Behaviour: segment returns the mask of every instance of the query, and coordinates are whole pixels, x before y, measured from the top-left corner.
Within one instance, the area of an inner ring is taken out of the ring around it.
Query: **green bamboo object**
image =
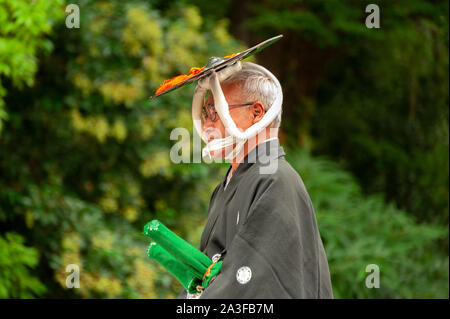
[[[196,288],[198,285],[202,285],[202,281],[197,278],[195,274],[190,267],[184,264],[175,258],[170,254],[160,245],[155,242],[151,242],[147,250],[147,256],[155,260],[175,277],[190,293],[196,292]]]
[[[147,251],[147,255],[151,258],[155,260],[167,270],[186,288],[189,293],[197,292],[197,285],[205,288],[209,285],[210,281],[220,272],[222,261],[214,264],[210,258],[171,231],[158,220],[153,220],[145,225],[143,234],[152,240]]]

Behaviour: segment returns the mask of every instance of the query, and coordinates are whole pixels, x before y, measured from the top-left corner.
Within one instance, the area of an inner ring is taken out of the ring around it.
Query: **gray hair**
[[[243,69],[235,73],[224,81],[221,83],[226,85],[235,84],[239,84],[242,89],[243,98],[247,101],[256,101],[258,100],[262,102],[265,111],[268,111],[274,102],[278,92],[278,88],[275,82],[260,71]],[[269,126],[278,128],[281,123],[281,112]]]

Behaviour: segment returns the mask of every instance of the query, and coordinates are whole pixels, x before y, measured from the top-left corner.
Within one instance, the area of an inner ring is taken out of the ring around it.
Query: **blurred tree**
[[[385,204],[383,196],[379,194],[368,196],[363,195],[353,176],[329,160],[310,156],[307,151],[292,150],[287,152],[287,159],[301,175],[311,197],[317,217],[321,235],[325,246],[328,259],[335,298],[449,298],[449,262],[448,253],[442,252],[441,241],[448,240],[448,227],[442,225],[418,224],[410,214],[396,208],[394,204]],[[368,289],[364,283],[368,274],[365,267],[370,264],[376,264],[380,270],[380,289]]]
[[[23,0],[12,1],[0,0],[0,112],[0,136],[1,136],[3,125],[3,121],[8,118],[4,100],[6,93],[5,87],[2,83],[5,79],[12,82],[13,85],[20,88],[24,85],[31,86],[34,81],[34,75],[37,69],[37,54],[39,50],[49,54],[52,48],[51,40],[44,38],[50,31],[56,19],[61,18],[62,14],[61,8],[63,0],[55,0],[47,1],[43,0],[35,1],[31,7],[29,1]]]
[[[23,246],[24,238],[16,233],[6,233],[5,238],[0,237],[0,298],[31,298],[46,291],[45,287],[36,276],[33,276],[30,271],[38,264],[38,257],[36,249]]]

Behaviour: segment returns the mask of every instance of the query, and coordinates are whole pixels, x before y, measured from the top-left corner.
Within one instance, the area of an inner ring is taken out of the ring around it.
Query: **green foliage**
[[[212,3],[203,1],[200,8],[185,1],[80,1],[81,29],[67,29],[64,24],[64,7],[60,1],[0,1],[0,125],[5,124],[0,142],[0,297],[173,298],[182,288],[172,277],[145,256],[147,241],[140,233],[149,220],[158,219],[192,244],[198,245],[211,193],[225,172],[226,166],[198,164],[174,164],[169,159],[169,151],[174,142],[168,138],[173,127],[185,127],[192,133],[190,109],[193,87],[186,87],[153,101],[147,100],[163,80],[188,71],[191,66],[203,66],[211,55],[230,54],[243,48],[228,32],[231,23],[223,16],[227,6],[211,11]],[[387,199],[410,204],[409,209],[424,220],[448,221],[448,153],[448,90],[448,31],[448,18],[441,18],[439,11],[448,12],[448,5],[431,5],[412,0],[408,12],[401,3],[382,20],[383,32],[369,32],[359,25],[362,6],[359,2],[286,1],[276,4],[276,10],[266,10],[263,3],[250,6],[254,16],[246,25],[270,36],[276,31],[289,31],[280,43],[286,77],[282,79],[286,99],[283,125],[287,145],[309,144],[315,152],[342,158],[363,184],[363,191],[386,192]],[[448,297],[448,232],[439,226],[419,223],[404,211],[385,203],[381,195],[365,197],[352,176],[328,162],[297,151],[290,160],[304,178],[316,209],[330,264],[336,297]],[[365,265],[375,263],[381,266],[381,289],[371,290],[364,287]],[[67,264],[78,264],[81,271],[80,289],[67,289],[65,283]],[[331,57],[336,60],[326,77],[321,57]],[[212,20],[199,13],[206,8],[213,15],[221,15]],[[302,65],[311,66],[314,77],[303,72]],[[1,105],[4,96],[8,111]]]
[[[66,29],[62,18],[52,38],[55,45],[52,55],[41,57],[40,73],[33,88],[18,91],[11,87],[7,98],[10,120],[0,143],[0,219],[2,231],[19,230],[42,254],[40,268],[44,285],[54,288],[46,293],[50,297],[154,298],[173,297],[182,287],[169,275],[145,256],[147,241],[141,234],[143,227],[149,220],[157,218],[195,245],[198,244],[210,195],[215,185],[216,170],[202,165],[173,164],[169,158],[169,151],[174,142],[169,139],[171,129],[182,126],[192,132],[190,109],[193,86],[149,103],[149,98],[163,80],[188,71],[191,66],[204,66],[208,57],[219,52],[226,54],[239,51],[242,47],[228,35],[225,25],[212,31],[203,29],[203,21],[196,6],[180,7],[164,13],[153,8],[145,1],[80,1],[81,29]],[[65,283],[67,264],[77,264],[80,268],[80,289],[67,289]]]
[[[37,251],[33,248],[24,246],[24,238],[16,233],[6,233],[3,239],[0,235],[0,298],[33,298],[43,294],[46,290],[45,286],[41,283],[39,279],[31,274],[31,270],[36,267],[39,259]]]
[[[317,104],[322,106],[316,111],[314,131],[317,136],[315,148],[317,152],[326,153],[345,159],[348,168],[356,173],[366,192],[385,192],[389,200],[393,199],[402,207],[413,213],[421,220],[433,221],[437,223],[448,223],[449,185],[448,127],[449,123],[448,66],[448,46],[445,42],[445,32],[439,28],[438,23],[428,21],[423,19],[408,28],[404,26],[388,33],[374,45],[370,43],[357,47],[330,69],[330,81],[324,84],[319,94]],[[336,65],[351,65],[344,71]]]
[[[257,3],[249,3],[249,10],[252,14],[251,18],[244,24],[251,30],[258,33],[293,31],[320,47],[340,46],[350,44],[355,45],[354,41],[361,41],[382,39],[387,34],[381,34],[400,27],[412,26],[416,21],[409,20],[410,17],[419,15],[420,17],[431,18],[440,17],[443,13],[441,8],[448,8],[448,4],[441,4],[437,5],[424,0],[400,1],[394,2],[387,0],[377,1],[381,16],[381,30],[368,29],[364,22],[369,13],[364,12],[368,3],[355,0],[344,1],[334,0],[323,1],[319,0],[308,0],[300,1],[296,0],[278,1],[265,0]]]
[[[44,37],[49,33],[54,22],[62,17],[62,9],[61,11],[62,0],[43,0],[35,1],[31,7],[28,0],[23,0],[12,1],[4,0],[0,0],[0,112],[0,136],[1,134],[4,120],[8,118],[5,108],[4,98],[6,94],[6,90],[2,84],[2,77],[8,78],[16,86],[21,87],[25,84],[31,86],[34,81],[34,76],[37,70],[37,55],[40,49],[47,53],[51,51],[52,47],[52,42]]]
[[[429,224],[419,224],[410,215],[391,204],[385,204],[382,195],[364,196],[354,178],[331,161],[312,157],[305,151],[288,152],[288,160],[301,175],[308,190],[314,206],[322,239],[323,239],[331,274],[334,294],[335,298],[449,298],[449,273],[448,269],[449,257],[444,253],[438,253],[443,242],[448,239],[448,227]],[[377,264],[380,270],[380,288],[366,288],[365,281],[367,274],[365,270],[368,264]]]

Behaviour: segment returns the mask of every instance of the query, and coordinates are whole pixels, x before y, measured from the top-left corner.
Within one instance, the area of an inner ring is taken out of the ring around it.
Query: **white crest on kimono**
[[[244,267],[239,268],[236,274],[236,278],[239,283],[241,284],[245,284],[249,282],[251,278],[252,274],[250,267],[246,266],[242,266]]]

